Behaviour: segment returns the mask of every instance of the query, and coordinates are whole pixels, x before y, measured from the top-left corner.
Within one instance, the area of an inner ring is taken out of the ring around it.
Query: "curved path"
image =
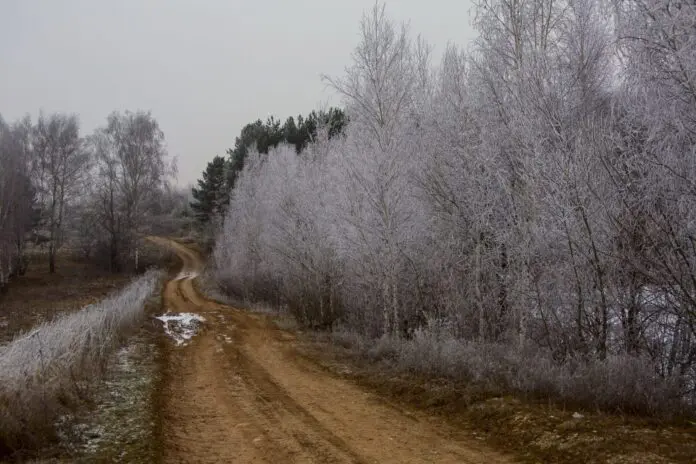
[[[206,318],[202,331],[184,346],[172,348],[163,395],[164,462],[191,463],[483,463],[509,462],[506,458],[471,441],[430,417],[392,407],[379,397],[325,371],[308,361],[294,355],[294,336],[278,329],[268,318],[239,310],[207,300],[195,290],[192,281],[204,266],[198,254],[181,244],[161,238],[152,238],[156,243],[173,248],[184,263],[180,275],[166,284],[163,301],[170,312],[194,312]]]

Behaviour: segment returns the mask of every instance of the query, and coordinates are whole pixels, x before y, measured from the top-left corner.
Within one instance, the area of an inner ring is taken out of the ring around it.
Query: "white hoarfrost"
[[[391,23],[380,3],[362,19],[360,39],[344,76],[325,78],[343,97],[348,124],[340,137],[329,138],[328,128],[321,129],[299,156],[293,146],[279,145],[266,154],[250,148],[237,179],[214,252],[216,278],[231,296],[253,303],[286,305],[300,323],[314,327],[344,327],[374,340],[413,339],[417,331],[442,332],[464,343],[501,344],[512,359],[521,353],[520,366],[546,370],[541,360],[550,358],[571,368],[582,359],[588,380],[621,359],[626,366],[643,367],[640,378],[626,375],[604,385],[608,393],[597,395],[588,386],[588,402],[603,401],[607,407],[665,411],[672,396],[663,393],[674,385],[688,404],[696,405],[696,297],[696,50],[693,31],[696,9],[658,0],[608,2],[593,0],[511,2],[504,0],[474,1],[476,38],[468,51],[449,45],[438,65],[430,63],[430,48],[403,26]],[[629,395],[623,380],[652,393]],[[547,393],[548,383],[542,378],[528,389]],[[568,391],[560,379],[557,391]]]
[[[202,316],[191,313],[167,313],[155,318],[163,322],[165,333],[175,341],[177,345],[182,345],[196,335],[205,319]]]
[[[195,271],[181,271],[174,280],[192,280],[198,277],[199,273]]]
[[[65,401],[80,394],[85,388],[84,382],[91,380],[100,373],[100,369],[115,345],[120,341],[124,331],[140,325],[145,315],[144,308],[146,302],[158,285],[161,275],[160,271],[150,271],[119,292],[96,304],[90,305],[81,310],[38,325],[28,333],[20,335],[8,344],[0,347],[0,441],[11,444],[55,421],[65,410]]]

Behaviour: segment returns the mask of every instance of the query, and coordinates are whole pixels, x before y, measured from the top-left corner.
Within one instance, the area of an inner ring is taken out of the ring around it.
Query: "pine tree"
[[[204,224],[210,223],[214,218],[222,216],[229,202],[229,191],[227,181],[227,164],[224,158],[220,156],[216,156],[213,161],[209,162],[206,169],[202,174],[202,179],[198,179],[198,188],[193,188],[192,193],[194,200],[191,205],[197,219]]]

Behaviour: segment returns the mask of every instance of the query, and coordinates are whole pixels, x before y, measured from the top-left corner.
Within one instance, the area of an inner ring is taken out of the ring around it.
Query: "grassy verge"
[[[95,404],[79,416],[71,429],[78,431],[69,442],[74,450],[71,454],[72,462],[90,463],[95,462],[116,462],[141,464],[162,462],[163,420],[161,416],[164,388],[168,380],[171,343],[163,333],[160,322],[153,318],[163,311],[163,285],[160,292],[149,300],[145,308],[148,318],[133,337],[111,359],[106,379],[95,398]],[[168,271],[165,280],[174,278],[179,271],[181,263],[176,254],[166,248],[144,241],[142,249],[142,255],[146,264],[156,264]]]
[[[55,421],[46,421],[46,430],[34,435],[30,442],[10,443],[12,450],[5,449],[5,459],[34,459],[39,462],[158,462],[160,421],[156,416],[157,391],[161,377],[161,326],[145,316],[161,312],[161,300],[159,294],[148,298],[145,312],[141,312],[139,321],[128,327],[115,338],[112,350],[102,350],[99,354],[100,361],[96,373],[91,369],[84,369],[87,379],[74,376],[68,394],[60,396],[57,409],[58,417]],[[82,307],[102,301],[134,278],[134,274],[112,274],[98,269],[74,255],[65,252],[60,254],[56,274],[49,274],[43,256],[33,255],[27,274],[12,281],[4,294],[0,296],[0,347],[40,324],[72,316]],[[173,253],[146,244],[141,255],[146,265],[172,266],[176,259]],[[31,421],[29,414],[22,414],[21,422]],[[50,413],[50,408],[42,408],[41,414]],[[9,403],[6,398],[4,405],[6,410]]]
[[[515,396],[470,383],[401,369],[389,360],[365,356],[365,352],[331,334],[306,332],[299,349],[301,355],[317,362],[325,369],[378,393],[387,401],[392,401],[437,415],[455,427],[468,431],[473,439],[485,441],[495,448],[513,454],[522,462],[531,463],[549,462],[560,463],[692,463],[696,458],[696,426],[684,420],[660,420],[631,415],[607,414],[594,410],[582,409],[576,405],[545,401],[535,397]]]
[[[56,425],[63,418],[91,396],[96,380],[102,378],[105,372],[110,353],[123,341],[125,336],[141,325],[145,315],[143,307],[159,282],[160,273],[152,271],[136,279],[122,290],[100,302],[33,327],[30,332],[21,334],[0,348],[0,453],[20,456],[28,451],[36,450],[55,439],[57,434]]]
[[[202,295],[208,299],[217,303],[237,307],[246,307],[242,302],[232,299],[223,292],[216,283],[212,270],[207,266],[202,273],[193,282],[194,288]]]
[[[63,430],[63,446],[72,462],[85,463],[99,462],[148,463],[159,462],[161,454],[161,419],[159,415],[159,391],[161,386],[166,353],[163,349],[161,329],[155,320],[150,319],[110,357],[104,378],[93,396],[94,401],[90,408],[81,410]],[[152,298],[145,309],[148,314],[153,315],[161,310],[160,298]]]

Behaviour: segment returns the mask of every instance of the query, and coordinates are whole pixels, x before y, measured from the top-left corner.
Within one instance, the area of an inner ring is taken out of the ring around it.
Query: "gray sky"
[[[0,0],[0,112],[7,122],[29,113],[34,119],[39,111],[79,113],[84,135],[103,124],[111,110],[151,110],[165,134],[170,154],[179,158],[179,183],[183,185],[196,181],[207,162],[232,146],[243,125],[258,118],[295,116],[340,101],[321,81],[320,74],[341,75],[358,40],[360,15],[374,5],[373,0],[8,0]],[[473,37],[469,13],[471,0],[387,0],[387,14],[395,21],[410,21],[413,33],[421,33],[440,53],[448,41],[464,45]]]

